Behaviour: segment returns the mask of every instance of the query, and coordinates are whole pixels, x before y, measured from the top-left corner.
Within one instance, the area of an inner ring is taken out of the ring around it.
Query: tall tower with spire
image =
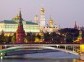
[[[78,29],[78,27],[76,22],[75,20],[75,24],[74,28],[77,29]]]
[[[22,19],[23,21],[21,11],[19,11],[19,16],[18,27],[16,33],[16,43],[20,44],[23,43],[24,43],[25,33],[23,26]]]
[[[45,12],[44,8],[41,8],[40,11],[40,27],[45,27]]]

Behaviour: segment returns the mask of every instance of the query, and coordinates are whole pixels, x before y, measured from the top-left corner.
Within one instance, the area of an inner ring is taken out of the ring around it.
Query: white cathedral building
[[[46,9],[42,8],[40,10],[40,19],[39,23],[40,21],[39,27],[40,25],[40,31],[47,32],[53,32],[58,30],[58,28],[59,27],[55,26],[54,22],[52,18],[51,17],[49,21],[48,19],[48,24],[46,24],[46,20],[47,22],[45,15],[45,10]]]

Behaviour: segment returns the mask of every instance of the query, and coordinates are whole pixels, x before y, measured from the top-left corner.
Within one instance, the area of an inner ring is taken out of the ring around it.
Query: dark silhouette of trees
[[[4,32],[2,30],[0,37],[0,44],[5,44],[6,43],[6,39],[4,35]]]
[[[13,43],[14,44],[16,40],[16,33],[14,33],[14,34],[11,38],[11,43]]]
[[[31,43],[29,44],[38,43],[50,43],[57,44],[61,43],[61,44],[65,43],[70,44],[71,43],[75,43],[72,41],[75,41],[79,35],[79,30],[78,29],[70,28],[63,28],[65,29],[61,29],[57,32],[52,32],[48,33],[50,32],[47,32],[43,33],[45,32],[37,33],[30,33],[32,32],[27,33],[27,35],[25,37],[25,42],[23,43]],[[13,36],[4,36],[4,34],[3,30],[0,36],[0,44],[15,44],[16,38],[16,34],[15,32]],[[84,30],[82,30],[83,35],[82,36],[84,40]],[[35,42],[36,38],[40,39],[38,40],[40,41]]]
[[[44,42],[47,43],[58,43],[56,44],[61,43],[65,43],[64,40],[64,36],[60,35],[55,32],[50,33],[48,32],[46,33],[44,33]]]
[[[45,32],[47,33],[44,33],[44,43],[49,43],[50,41],[50,36],[49,32]]]
[[[65,36],[65,39],[66,43],[73,43],[73,40],[74,42],[77,38],[79,34],[79,30],[78,29],[70,28],[66,28],[59,30],[60,33]]]
[[[28,43],[34,43],[35,39],[35,34],[30,32],[31,33],[27,33],[26,38]]]

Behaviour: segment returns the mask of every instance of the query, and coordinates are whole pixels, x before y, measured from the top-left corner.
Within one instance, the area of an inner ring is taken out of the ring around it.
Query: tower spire
[[[21,9],[19,12],[19,17],[22,18]]]
[[[19,24],[22,24],[22,18],[21,9],[19,12]]]
[[[78,29],[76,21],[75,20],[75,24],[74,28],[77,29]]]

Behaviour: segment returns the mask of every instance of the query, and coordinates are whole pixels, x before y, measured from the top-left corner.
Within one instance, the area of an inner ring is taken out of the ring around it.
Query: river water
[[[83,62],[77,59],[65,59],[67,58],[63,59],[36,59],[32,58],[24,59],[20,58],[22,59],[4,59],[0,61],[3,62]]]
[[[35,51],[32,52],[32,51],[30,51],[28,50],[28,52],[26,50],[25,53],[29,53],[24,55],[20,55],[23,54],[24,50],[22,50],[21,52],[17,51],[16,52],[12,52],[8,54],[9,56],[5,56],[6,57],[0,60],[0,62],[83,62],[79,60],[79,56],[78,55],[74,55],[66,52],[61,52],[61,51],[53,51],[53,50],[41,50],[41,51],[37,51],[35,52]],[[17,53],[18,55],[13,55],[14,53]],[[20,54],[20,53],[22,53]],[[23,51],[23,52],[22,51]],[[40,53],[39,53],[40,52]],[[11,56],[12,55],[12,56]]]

